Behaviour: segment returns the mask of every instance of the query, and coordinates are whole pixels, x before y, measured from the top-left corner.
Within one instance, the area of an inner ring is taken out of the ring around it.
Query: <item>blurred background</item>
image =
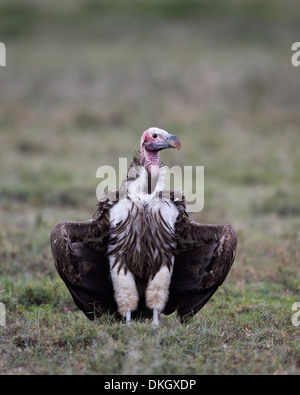
[[[157,126],[178,135],[182,142],[182,151],[164,151],[160,157],[169,165],[205,165],[205,203],[203,212],[192,214],[192,218],[204,223],[231,223],[237,230],[240,242],[236,262],[228,279],[242,288],[248,283],[268,282],[274,286],[273,292],[299,293],[300,229],[300,152],[300,69],[291,65],[292,43],[299,40],[300,15],[295,1],[259,0],[179,0],[107,1],[85,0],[71,1],[43,0],[13,1],[0,0],[0,41],[5,43],[7,52],[6,67],[0,67],[0,273],[3,278],[7,276],[38,279],[45,276],[56,277],[49,244],[50,231],[58,220],[86,220],[92,216],[96,208],[97,168],[102,165],[118,166],[118,157],[126,157],[130,160],[134,150],[138,149],[141,133],[150,126]]]

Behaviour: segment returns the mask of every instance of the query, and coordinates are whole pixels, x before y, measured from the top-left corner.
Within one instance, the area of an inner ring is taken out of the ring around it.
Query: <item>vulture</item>
[[[231,225],[210,225],[197,223],[190,219],[186,211],[185,199],[181,191],[163,189],[163,171],[164,165],[159,158],[160,151],[167,148],[181,148],[181,143],[178,137],[156,127],[151,127],[142,134],[140,151],[136,151],[126,177],[117,191],[104,192],[99,200],[96,213],[90,220],[79,222],[63,221],[56,224],[51,233],[51,246],[57,272],[69,290],[77,307],[91,320],[103,314],[112,314],[128,323],[133,319],[150,318],[155,325],[159,325],[160,314],[168,315],[177,312],[182,322],[186,322],[206,304],[226,278],[233,263],[237,247],[237,234]]]

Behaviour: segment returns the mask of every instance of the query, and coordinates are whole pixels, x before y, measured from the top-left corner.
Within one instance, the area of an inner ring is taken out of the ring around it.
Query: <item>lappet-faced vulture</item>
[[[140,152],[134,156],[126,177],[119,190],[104,193],[98,204],[98,208],[92,219],[82,222],[58,222],[51,233],[51,245],[57,271],[69,290],[75,303],[90,320],[102,314],[113,314],[130,322],[132,318],[153,317],[153,322],[158,325],[160,313],[167,315],[177,311],[181,321],[186,321],[196,313],[205,305],[225,279],[234,260],[237,246],[237,235],[231,225],[208,225],[195,222],[190,219],[185,210],[185,201],[181,193],[174,191],[164,191],[162,185],[162,175],[163,163],[159,161],[159,151],[168,148],[181,148],[180,139],[159,128],[150,128],[142,134]]]

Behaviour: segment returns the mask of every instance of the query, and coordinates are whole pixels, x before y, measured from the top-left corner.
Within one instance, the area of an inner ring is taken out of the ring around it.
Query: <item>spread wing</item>
[[[93,219],[85,222],[60,222],[55,225],[51,234],[51,246],[56,268],[60,276],[65,283],[71,294],[75,303],[84,313],[88,318],[92,320],[97,316],[108,311],[111,314],[117,312],[117,306],[114,298],[113,289],[110,277],[108,260],[105,254],[105,237],[108,230],[98,221]]]
[[[203,225],[190,220],[186,216],[176,227],[176,232],[178,240],[178,254],[175,258],[174,269],[171,282],[169,299],[164,311],[165,314],[172,314],[176,309],[182,321],[186,321],[204,306],[224,281],[227,276],[235,258],[237,243],[237,236],[235,230],[229,225]]]

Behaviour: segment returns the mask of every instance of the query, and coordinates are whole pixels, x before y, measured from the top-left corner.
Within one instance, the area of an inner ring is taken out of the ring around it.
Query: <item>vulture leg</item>
[[[126,323],[129,324],[131,323],[131,312],[129,309],[126,313]]]
[[[153,322],[155,325],[159,325],[159,315],[163,310],[168,300],[169,294],[169,290],[171,279],[172,271],[164,264],[158,272],[153,279],[150,279],[146,290],[146,303],[147,307],[153,310]]]
[[[128,270],[125,271],[119,264],[115,265],[115,260],[113,256],[109,258],[111,270],[110,271],[114,290],[114,294],[115,298],[118,308],[119,313],[124,317],[129,317],[129,313],[136,310],[138,305],[139,297],[134,277],[130,271]]]
[[[158,310],[159,309],[155,308],[153,310],[153,323],[155,326],[159,326],[159,315]]]

